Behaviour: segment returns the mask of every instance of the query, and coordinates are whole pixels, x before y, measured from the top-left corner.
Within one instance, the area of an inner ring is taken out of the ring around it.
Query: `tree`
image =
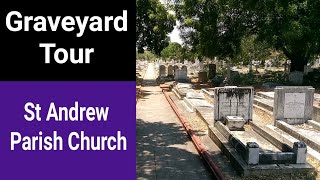
[[[174,29],[175,21],[175,17],[167,11],[166,7],[162,4],[161,4],[159,0],[137,0],[136,3],[136,44],[139,53],[143,53],[145,47],[156,55],[160,55],[161,51],[169,44],[169,39],[168,34]]]
[[[220,0],[216,1],[208,0],[172,0],[174,5],[177,16],[181,24],[182,37],[186,43],[199,54],[210,58],[217,55],[221,58],[236,58],[241,53],[241,42],[243,38],[253,35],[257,35],[257,41],[266,42],[277,51],[282,52],[291,60],[291,71],[303,71],[304,66],[313,59],[313,57],[319,54],[320,50],[320,10],[320,0],[261,0],[247,0],[243,1],[235,0]]]
[[[154,61],[157,57],[157,56],[149,51],[144,51],[144,53],[140,53],[136,52],[136,60],[143,60]]]
[[[243,36],[241,40],[240,51],[238,55],[234,60],[234,62],[241,62],[244,64],[249,64],[249,61],[255,60],[263,62],[269,58],[271,58],[272,52],[272,50],[266,42],[257,41],[257,39],[255,35],[251,35],[249,36]]]
[[[172,3],[176,14],[176,16],[180,23],[179,28],[181,32],[181,36],[184,42],[187,46],[191,47],[191,52],[198,55],[200,57],[204,56],[213,58],[216,54],[216,50],[217,44],[216,37],[218,32],[217,25],[217,16],[216,1],[206,1],[178,0],[174,0],[170,2]]]
[[[245,9],[255,13],[255,16],[250,19],[253,26],[249,27],[251,30],[255,30],[259,39],[264,40],[271,44],[277,50],[281,50],[291,61],[291,71],[303,71],[304,66],[316,55],[319,54],[320,31],[319,27],[320,23],[320,0],[314,0],[271,0],[267,1],[261,0],[250,0],[244,5]]]
[[[180,44],[175,42],[174,42],[172,43],[171,43],[165,48],[161,51],[161,57],[169,59],[181,60],[182,56],[182,48]]]

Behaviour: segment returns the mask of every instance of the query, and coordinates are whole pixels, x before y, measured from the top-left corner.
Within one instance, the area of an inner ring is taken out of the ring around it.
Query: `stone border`
[[[279,149],[284,152],[292,152],[293,150],[293,148],[286,144],[280,141],[279,137],[272,136],[274,135],[267,132],[267,131],[262,128],[261,128],[256,124],[252,122],[249,123],[249,124],[256,133],[257,133],[268,141],[272,144]]]
[[[315,129],[319,131],[320,131],[320,123],[316,121],[312,120],[309,120],[308,123],[308,125],[310,125]]]
[[[272,125],[265,125],[266,129],[268,129],[268,133],[274,138],[289,146],[293,146],[294,142],[300,141],[299,140],[293,137],[289,134],[285,132],[284,133],[280,133],[275,130],[276,127]],[[311,159],[320,163],[320,153],[316,151],[309,146],[307,148],[307,157]],[[280,130],[282,131],[283,130],[279,129]],[[284,134],[285,133],[287,134]]]
[[[257,132],[257,134],[268,140],[269,142],[273,144],[282,151],[284,151],[285,152],[280,152],[264,153],[258,152],[258,157],[254,157],[258,159],[257,163],[261,164],[296,164],[298,158],[299,160],[301,155],[298,156],[295,152],[294,154],[294,149],[283,143],[282,143],[276,139],[275,139],[263,130],[261,129],[257,129],[256,125],[250,122],[253,126],[252,125],[253,130]],[[247,156],[250,149],[241,142],[238,138],[234,137],[230,130],[224,125],[220,122],[216,122],[215,126],[218,130],[228,141],[236,150],[245,161],[249,162],[250,157]],[[305,158],[304,161],[306,161]]]
[[[299,140],[304,142],[309,146],[315,150],[319,152],[320,152],[320,144],[314,142],[304,135],[297,132],[296,133],[295,127],[293,127],[289,124],[283,121],[277,121],[275,126],[287,133]]]
[[[175,86],[172,90],[172,91],[176,96],[179,100],[182,100],[182,98],[178,92],[177,91]]]
[[[194,105],[190,100],[191,99],[189,99],[185,97],[183,99],[183,103],[187,109],[191,112],[195,112],[196,110],[195,106]]]
[[[245,177],[259,175],[265,175],[278,174],[285,173],[283,174],[300,173],[309,173],[314,172],[314,167],[307,163],[305,164],[290,164],[286,165],[282,164],[277,165],[275,164],[251,165],[248,165],[242,158],[238,153],[235,148],[234,148],[229,144],[227,139],[214,127],[213,126],[209,126],[208,130],[208,134],[209,136],[213,141],[221,150],[224,154],[230,161],[231,165],[233,166],[240,176]]]
[[[211,93],[205,89],[201,89],[201,93],[202,92],[206,95],[212,98],[214,98],[214,94]],[[208,89],[213,89],[214,91],[214,88],[210,88]]]

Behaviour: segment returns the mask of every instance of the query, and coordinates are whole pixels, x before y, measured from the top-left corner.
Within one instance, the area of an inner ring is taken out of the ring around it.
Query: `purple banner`
[[[0,82],[0,115],[1,119],[0,130],[0,160],[1,166],[0,179],[20,180],[24,179],[41,180],[69,180],[136,179],[135,163],[136,159],[135,108],[135,82]]]

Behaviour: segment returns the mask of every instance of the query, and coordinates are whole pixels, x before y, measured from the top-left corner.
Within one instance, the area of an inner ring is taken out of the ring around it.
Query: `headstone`
[[[198,82],[202,83],[206,83],[208,80],[207,72],[205,71],[200,71],[198,74]]]
[[[186,66],[182,66],[182,68],[180,69],[176,69],[175,71],[175,75],[174,77],[175,81],[186,81],[188,79],[187,72],[187,68]]]
[[[203,70],[204,68],[204,63],[203,62],[199,62],[199,66],[200,70]]]
[[[301,124],[306,122],[312,119],[313,111],[314,88],[310,86],[277,86],[275,89],[274,101],[273,116],[275,122],[279,120],[283,121],[289,124]]]
[[[216,64],[209,64],[208,67],[209,69],[208,74],[208,78],[211,79],[215,77],[216,75]]]
[[[174,76],[179,69],[179,66],[178,65],[174,65]]]
[[[225,122],[227,116],[239,116],[241,117],[247,122],[252,120],[253,103],[253,99],[254,91],[253,87],[241,87],[231,86],[227,86],[225,87],[218,87],[214,88],[214,121],[220,121]]]
[[[164,65],[160,65],[159,70],[159,76],[162,77],[166,76],[166,67]]]
[[[172,65],[169,65],[168,68],[168,76],[172,76],[174,74],[174,70]]]
[[[181,70],[183,70],[187,71],[187,66],[183,65],[181,68]]]
[[[295,72],[291,72],[289,75],[289,81],[295,85],[301,85],[303,83],[303,79],[304,73],[299,71],[293,71]]]

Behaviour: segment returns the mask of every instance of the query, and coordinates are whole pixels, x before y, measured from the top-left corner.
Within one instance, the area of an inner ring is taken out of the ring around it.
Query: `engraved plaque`
[[[305,93],[285,93],[284,112],[284,118],[295,118],[299,119],[300,118],[304,118],[305,104]]]
[[[248,119],[248,117],[250,102],[249,94],[245,94],[241,99],[237,96],[231,97],[227,97],[227,95],[223,93],[221,93],[219,99],[219,119],[223,117],[224,118],[227,116],[240,116],[246,118],[244,119]]]

